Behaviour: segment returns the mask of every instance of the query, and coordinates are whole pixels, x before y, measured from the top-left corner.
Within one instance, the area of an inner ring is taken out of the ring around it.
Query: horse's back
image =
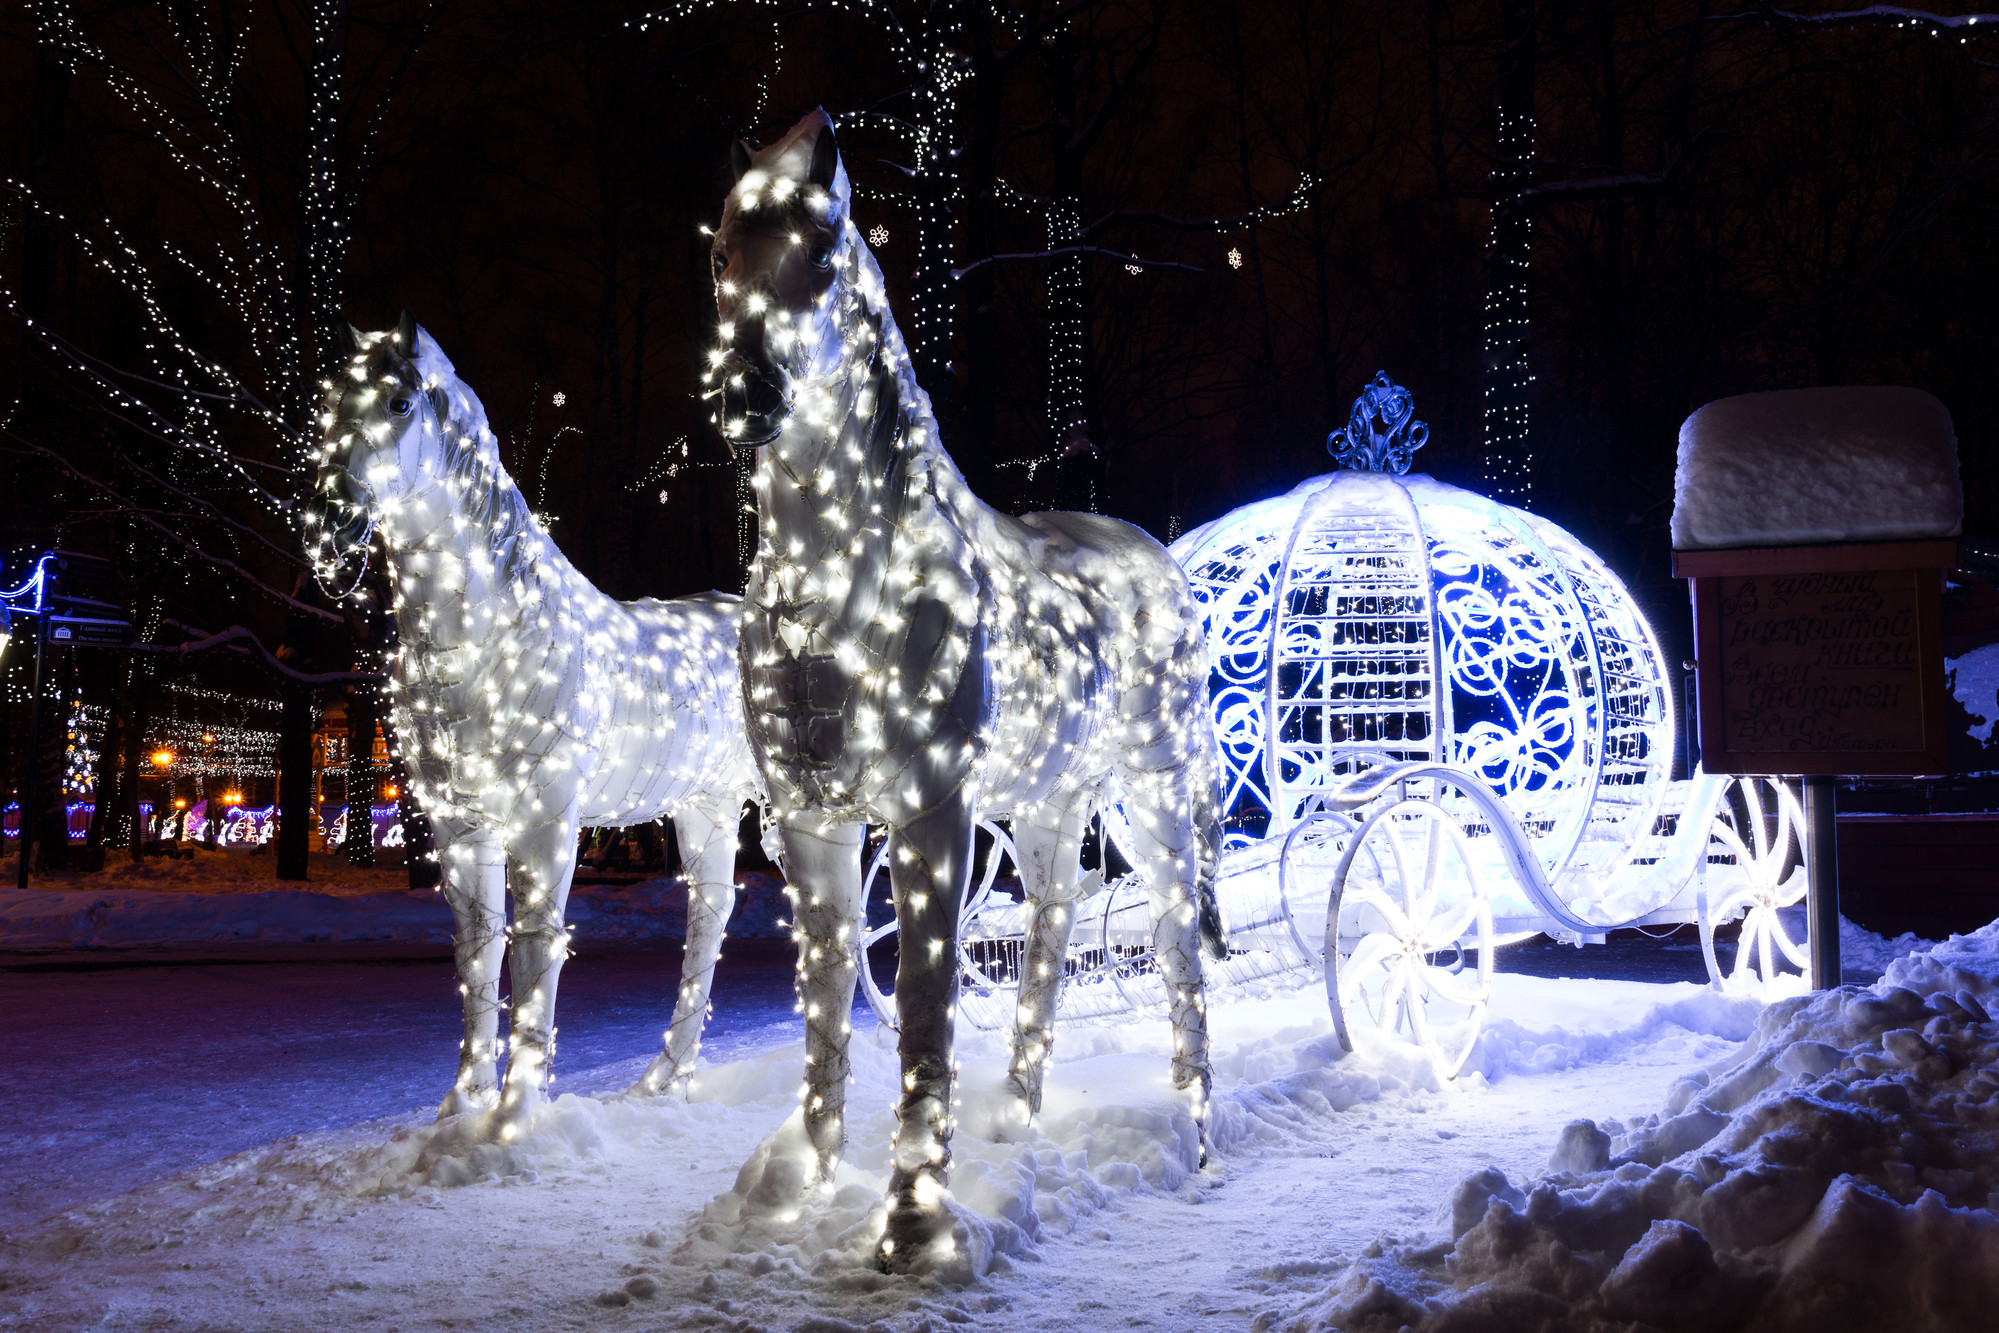
[[[744,730],[737,655],[739,596],[715,591],[669,599],[643,598],[619,604],[637,631],[637,652],[610,666],[637,686],[626,716],[615,718],[627,743],[645,752],[665,742],[674,759],[651,784],[648,801],[676,805],[691,791],[750,792],[760,786]]]
[[[1123,630],[1129,631],[1141,620],[1195,624],[1198,618],[1184,572],[1163,545],[1137,525],[1103,515],[1070,511],[1045,511],[1006,520],[1027,535],[1029,564],[1050,575],[1063,575],[1089,599],[1108,602]]]

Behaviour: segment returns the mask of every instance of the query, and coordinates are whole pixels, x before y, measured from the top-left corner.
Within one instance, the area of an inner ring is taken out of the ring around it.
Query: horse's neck
[[[481,412],[469,418],[455,414],[429,458],[430,467],[409,498],[426,502],[423,520],[407,500],[398,516],[405,531],[390,533],[389,572],[399,594],[396,611],[403,642],[425,642],[440,648],[464,648],[495,641],[501,631],[534,637],[542,614],[561,602],[567,590],[588,586],[535,524],[531,511],[499,460],[495,444],[486,460],[479,457],[489,435]],[[470,392],[454,385],[452,400]]]
[[[881,346],[871,372],[856,384],[850,361],[827,378],[836,405],[823,426],[785,438],[760,450],[763,473],[757,581],[763,585],[761,600],[842,602],[851,578],[895,565],[898,522],[943,473],[955,479],[956,471],[939,444],[934,412],[911,367],[902,341],[885,304],[860,315]],[[895,436],[885,451],[865,447],[882,411],[896,413]],[[845,515],[845,527],[827,517],[833,512]]]

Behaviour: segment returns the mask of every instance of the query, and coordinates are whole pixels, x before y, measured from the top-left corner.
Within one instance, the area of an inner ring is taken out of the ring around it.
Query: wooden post
[[[1810,982],[1814,990],[1827,990],[1841,985],[1840,915],[1836,817],[1837,779],[1826,774],[1804,777],[1804,786],[1808,877],[1807,904],[1809,939]]]
[[[45,670],[45,643],[48,626],[48,597],[45,582],[38,594],[38,610],[35,616],[35,654],[26,765],[20,807],[17,888],[28,888],[30,863],[37,815],[37,780],[40,763],[40,727]]]

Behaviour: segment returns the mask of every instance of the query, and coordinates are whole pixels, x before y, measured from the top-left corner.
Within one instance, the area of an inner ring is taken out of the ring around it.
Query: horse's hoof
[[[667,1096],[682,1100],[688,1100],[693,1073],[691,1069],[684,1070],[660,1060],[649,1069],[625,1091],[628,1097],[654,1097]]]
[[[897,1210],[891,1210],[888,1227],[876,1248],[875,1265],[878,1271],[894,1275],[921,1274],[935,1267],[937,1259],[935,1251],[940,1241],[950,1239],[953,1221],[948,1211],[939,1210],[932,1216],[904,1219],[898,1225]]]
[[[441,1102],[438,1108],[436,1119],[440,1121],[456,1116],[487,1111],[496,1105],[498,1098],[497,1090],[491,1087],[481,1088],[454,1087]]]
[[[892,1185],[883,1235],[876,1248],[875,1263],[880,1272],[895,1274],[930,1272],[940,1258],[940,1248],[949,1249],[955,1223],[946,1192],[934,1176],[926,1175]],[[921,1195],[930,1195],[931,1202],[920,1202]]]

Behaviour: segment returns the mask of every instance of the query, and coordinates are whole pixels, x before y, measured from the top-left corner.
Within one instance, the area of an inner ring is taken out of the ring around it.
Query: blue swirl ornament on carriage
[[[1766,993],[1802,988],[1806,955],[1781,913],[1804,897],[1802,814],[1795,785],[1780,778],[1673,777],[1677,727],[1671,677],[1655,634],[1621,580],[1592,550],[1554,522],[1407,469],[1428,437],[1408,391],[1377,374],[1327,445],[1341,467],[1191,531],[1171,545],[1204,612],[1211,655],[1210,706],[1222,784],[1223,844],[1216,890],[1232,953],[1208,972],[1210,1003],[1297,987],[1320,976],[1341,1043],[1389,1038],[1421,1045],[1441,1079],[1456,1075],[1473,1050],[1490,997],[1497,949],[1542,933],[1581,946],[1619,928],[1697,925],[1712,982]],[[1080,902],[1058,1020],[1148,1009],[1164,999],[1150,965],[1143,888],[1127,873]],[[1003,829],[986,826],[984,864],[969,893],[960,930],[961,1018],[983,1028],[1008,1024],[1025,922],[1002,873],[1011,850]],[[1724,976],[1714,946],[1714,926],[1742,917],[1733,969]],[[1113,792],[1102,814],[1106,842],[1117,844],[1123,814]],[[893,1006],[864,968],[863,985],[887,1022]]]

